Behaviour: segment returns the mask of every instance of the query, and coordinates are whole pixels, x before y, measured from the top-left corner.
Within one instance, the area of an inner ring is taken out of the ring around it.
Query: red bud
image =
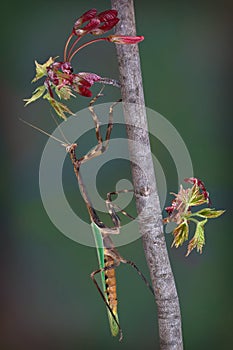
[[[142,36],[133,36],[115,35],[111,35],[106,38],[107,41],[116,43],[117,44],[135,44],[140,42],[144,40],[144,37]]]

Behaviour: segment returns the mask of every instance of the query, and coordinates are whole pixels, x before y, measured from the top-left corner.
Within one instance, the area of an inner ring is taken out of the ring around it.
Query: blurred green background
[[[58,231],[49,220],[40,198],[38,179],[38,172],[41,154],[47,138],[24,125],[17,118],[26,119],[51,132],[55,126],[49,115],[48,104],[43,100],[24,109],[22,99],[30,96],[33,88],[30,82],[34,75],[34,59],[43,62],[50,56],[61,56],[64,43],[76,18],[89,8],[96,7],[101,11],[110,7],[110,1],[36,1],[5,1],[2,5],[1,57],[1,106],[2,114],[1,157],[1,214],[1,329],[0,347],[5,350],[22,349],[64,350],[85,349],[159,349],[155,303],[152,297],[135,272],[125,265],[117,270],[120,318],[125,337],[121,344],[111,337],[104,305],[88,275],[98,267],[94,249],[74,243]],[[171,249],[172,235],[166,235],[170,257],[178,288],[183,319],[184,344],[186,349],[230,349],[233,340],[232,275],[231,197],[232,193],[232,123],[230,79],[232,75],[232,38],[231,31],[232,1],[183,2],[143,1],[135,0],[138,35],[145,35],[145,41],[140,44],[140,49],[146,104],[166,117],[179,131],[191,154],[195,174],[206,182],[214,207],[227,210],[223,217],[210,222],[206,229],[207,244],[201,257],[194,251],[189,258],[185,258],[185,247],[179,250]],[[98,44],[81,52],[74,62],[76,71],[92,71],[100,75],[117,78],[117,64],[113,45]],[[152,139],[152,150],[163,165],[170,191],[176,191],[176,174],[174,165],[165,150],[156,139]],[[122,255],[134,261],[148,275],[140,240],[120,249]],[[110,169],[99,185],[101,194],[115,186],[110,181],[115,170]],[[119,91],[109,86],[106,90],[104,102],[119,99]],[[88,99],[81,97],[74,101],[77,111],[87,106]],[[80,202],[70,198],[80,216],[85,215]],[[76,183],[70,170],[69,184]],[[84,140],[87,150],[94,144]],[[129,170],[122,164],[123,175]]]

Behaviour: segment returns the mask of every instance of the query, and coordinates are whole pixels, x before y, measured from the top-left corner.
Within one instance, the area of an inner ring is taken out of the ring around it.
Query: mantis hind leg
[[[122,262],[125,263],[129,264],[131,266],[136,270],[138,274],[144,282],[154,296],[154,291],[152,287],[145,276],[144,275],[133,261],[123,259]]]

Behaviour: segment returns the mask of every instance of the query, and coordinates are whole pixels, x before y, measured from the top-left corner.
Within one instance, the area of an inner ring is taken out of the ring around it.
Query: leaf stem
[[[70,59],[71,53],[73,49],[77,44],[81,38],[82,37],[77,37],[76,39],[71,46],[68,53],[67,60],[70,61]]]
[[[73,58],[77,53],[78,52],[85,47],[96,42],[105,41],[106,41],[106,38],[97,38],[99,39],[95,39],[83,44],[84,45],[82,45],[73,52],[71,56],[70,56],[68,61],[69,61],[70,63]]]
[[[72,33],[71,33],[66,42],[64,49],[63,58],[64,56],[64,62],[66,62],[67,58],[67,52],[68,46],[74,34]]]

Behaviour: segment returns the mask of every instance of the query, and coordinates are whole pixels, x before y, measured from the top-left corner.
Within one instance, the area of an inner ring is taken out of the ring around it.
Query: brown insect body
[[[109,305],[115,315],[117,312],[117,300],[116,281],[116,276],[114,266],[113,268],[114,263],[114,259],[110,256],[106,254],[104,256],[105,269],[105,273],[106,295]]]

